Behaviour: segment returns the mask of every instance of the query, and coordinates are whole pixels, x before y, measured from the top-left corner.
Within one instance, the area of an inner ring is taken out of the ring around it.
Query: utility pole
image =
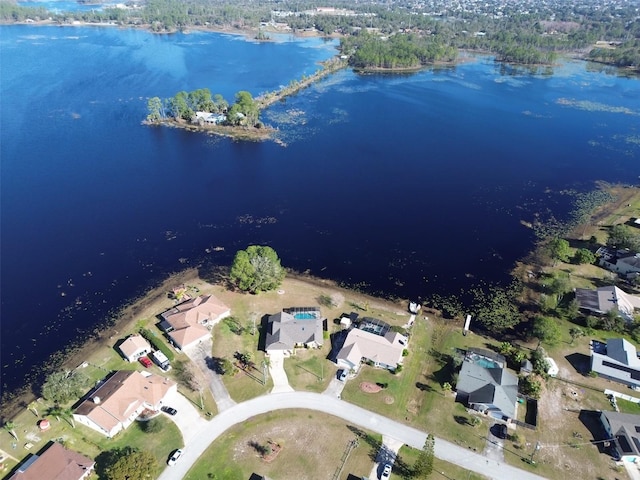
[[[535,464],[534,460],[533,462],[534,455],[540,448],[540,443],[541,442],[537,441],[533,451],[532,450],[531,456],[529,462],[531,464]]]

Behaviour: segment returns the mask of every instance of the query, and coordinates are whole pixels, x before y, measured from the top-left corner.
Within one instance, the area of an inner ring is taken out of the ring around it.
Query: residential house
[[[591,370],[600,376],[616,382],[624,384],[635,389],[640,389],[640,360],[637,355],[636,347],[624,338],[613,338],[608,340],[604,343],[594,340],[590,341],[591,355]]]
[[[342,347],[337,356],[336,363],[340,366],[344,367],[349,370],[357,371],[362,362],[368,362],[379,368],[385,368],[393,372],[396,369],[397,365],[402,363],[404,349],[407,347],[407,338],[399,333],[391,330],[385,330],[383,335],[378,334],[358,328],[354,328],[349,331]]]
[[[483,412],[497,418],[508,420],[515,417],[515,408],[517,400],[518,384],[518,377],[505,368],[506,362],[503,356],[481,349],[469,349],[466,353],[460,370],[456,387],[456,400],[475,410]]]
[[[613,442],[613,454],[618,460],[636,463],[640,462],[640,415],[603,411],[599,416],[607,436],[605,440],[609,440]]]
[[[85,456],[73,451],[66,449],[61,443],[53,442],[40,454],[30,456],[15,472],[8,480],[83,480],[88,478],[91,474],[95,465],[95,461]]]
[[[226,120],[226,116],[222,114],[213,113],[209,112],[205,112],[197,111],[195,114],[195,119],[196,123],[205,124],[217,125],[222,123]]]
[[[606,286],[593,290],[576,288],[576,299],[581,309],[600,315],[605,315],[610,311],[616,309],[622,317],[628,321],[632,321],[635,308],[640,310],[640,297],[628,294],[616,286]]]
[[[640,253],[632,252],[628,249],[621,249],[619,250],[606,247],[600,247],[596,253],[599,257],[599,265],[611,271],[616,273],[621,277],[628,279],[632,278],[640,274]]]
[[[299,308],[286,309],[276,314],[269,316],[267,324],[267,329],[265,341],[265,350],[267,354],[277,351],[281,351],[286,356],[294,354],[297,347],[317,348],[323,345],[324,341],[323,336],[323,331],[324,319],[321,317],[319,309],[315,307]]]
[[[210,336],[210,328],[224,318],[230,316],[230,309],[222,302],[211,294],[207,296],[199,296],[182,303],[161,314],[160,328],[168,335],[174,345],[183,350],[196,345]]]
[[[97,431],[108,437],[112,437],[119,432],[127,428],[145,409],[158,410],[162,405],[166,395],[177,390],[177,384],[172,380],[156,375],[134,371],[117,371],[105,380],[75,409],[73,416],[76,421]]]
[[[127,338],[120,344],[118,348],[125,359],[130,362],[134,362],[141,357],[150,353],[152,349],[149,343],[140,335],[132,335]]]

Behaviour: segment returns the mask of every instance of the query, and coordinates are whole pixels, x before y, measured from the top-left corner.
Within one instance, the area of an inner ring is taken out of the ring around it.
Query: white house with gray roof
[[[323,328],[324,320],[318,313],[317,315],[307,312],[294,312],[282,311],[273,315],[268,318],[265,348],[267,354],[276,351],[281,351],[286,356],[294,354],[297,347],[316,348],[323,346]]]
[[[593,290],[577,288],[575,294],[580,308],[600,315],[605,315],[610,311],[616,309],[623,318],[628,321],[632,321],[635,309],[640,309],[640,297],[635,296],[627,293],[615,286],[607,286]]]
[[[640,388],[640,360],[637,355],[637,351],[635,346],[625,339],[621,338],[608,339],[605,343],[594,340],[590,342],[591,352],[591,370],[597,373],[598,375],[613,381],[627,385],[632,388]]]
[[[617,250],[606,247],[602,247],[596,252],[599,256],[599,265],[613,272],[618,273],[619,276],[626,278],[630,278],[640,273],[640,253],[631,252],[629,249],[623,249]]]
[[[494,417],[507,420],[515,417],[515,408],[517,400],[518,384],[518,377],[503,367],[505,364],[504,357],[487,352],[487,357],[479,350],[470,350],[463,361],[457,383],[456,400],[475,410],[486,413]]]

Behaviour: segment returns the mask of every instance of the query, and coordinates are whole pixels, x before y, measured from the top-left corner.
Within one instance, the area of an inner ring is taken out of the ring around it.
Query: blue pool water
[[[294,318],[300,320],[311,320],[316,318],[317,317],[313,314],[304,312],[306,313],[298,313],[294,315]]]

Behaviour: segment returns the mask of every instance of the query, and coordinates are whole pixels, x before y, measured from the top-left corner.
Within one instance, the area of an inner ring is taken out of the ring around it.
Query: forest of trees
[[[421,37],[413,34],[407,35],[395,35],[386,40],[362,30],[359,34],[341,38],[341,51],[349,55],[349,65],[357,69],[369,69],[373,68],[390,69],[405,69],[416,68],[439,61],[454,61],[457,55],[457,49],[439,42],[431,37]]]
[[[0,21],[20,21],[50,18],[55,22],[68,23],[74,20],[89,22],[109,22],[121,25],[144,26],[158,32],[169,32],[193,27],[210,26],[259,29],[261,23],[272,21],[272,9],[291,11],[291,15],[278,17],[276,21],[287,23],[291,30],[314,29],[327,35],[337,33],[350,37],[365,29],[392,40],[392,46],[372,42],[353,62],[377,65],[391,64],[392,68],[413,66],[424,58],[444,60],[453,57],[456,49],[478,50],[495,54],[498,61],[526,64],[551,64],[559,53],[573,52],[588,53],[597,41],[609,42],[612,48],[596,48],[586,57],[596,61],[640,70],[640,19],[633,5],[616,2],[604,5],[586,3],[579,6],[568,4],[540,4],[529,11],[518,11],[516,6],[500,6],[500,16],[496,4],[491,2],[476,7],[487,11],[459,11],[448,8],[445,3],[437,16],[416,11],[414,6],[402,2],[358,4],[336,1],[323,2],[323,6],[343,7],[354,11],[355,15],[337,15],[309,14],[317,5],[311,0],[284,1],[275,3],[259,0],[221,0],[214,2],[203,0],[147,0],[143,8],[105,8],[101,10],[52,13],[40,8],[34,10],[0,0]],[[399,40],[405,33],[411,40]],[[407,51],[398,51],[398,46],[405,47]]]

